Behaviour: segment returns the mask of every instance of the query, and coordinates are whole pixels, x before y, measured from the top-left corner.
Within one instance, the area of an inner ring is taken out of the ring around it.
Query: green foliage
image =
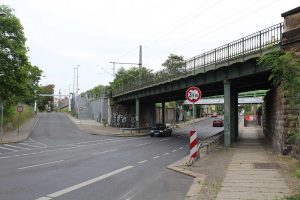
[[[284,90],[285,90],[292,94],[299,91],[300,89],[300,60],[293,55],[292,53],[288,52],[284,52],[277,50],[275,50],[269,54],[262,56],[259,60],[259,64],[263,65],[264,66],[271,67],[272,72],[269,78],[270,81],[272,81],[273,85],[277,86],[281,84]]]
[[[18,116],[21,124],[25,122],[32,117],[33,113],[34,113],[32,107],[31,107],[27,105],[22,105],[23,107],[23,112],[19,114],[16,110],[16,107],[18,106],[12,106],[9,108],[10,110],[4,117],[3,121],[5,129],[6,130],[12,130],[16,128],[17,128],[18,122]]]
[[[0,5],[0,13],[5,14],[0,16],[0,85],[0,97],[6,108],[19,102],[32,103],[36,96],[36,92],[38,87],[38,83],[42,72],[38,67],[32,66],[28,59],[27,52],[28,54],[28,49],[26,48],[25,43],[26,39],[24,35],[23,28],[18,18],[13,14],[13,10],[7,6],[4,5]],[[5,113],[9,111],[9,109],[5,109]]]
[[[179,56],[174,54],[170,54],[167,59],[163,64],[162,62],[162,66],[163,66],[169,70],[170,72],[179,71],[180,71],[185,68],[186,64],[183,56]]]
[[[91,89],[86,91],[85,94],[87,94],[88,96],[92,95],[90,96],[104,96],[107,90],[107,86],[101,85],[99,85]]]
[[[300,200],[300,195],[295,195],[291,196],[283,198],[283,200]]]
[[[300,167],[298,167],[295,171],[294,173],[295,177],[300,179]]]
[[[126,70],[124,68],[120,68],[117,72],[113,82],[110,83],[110,87],[113,91],[118,89],[122,89],[125,85],[130,86],[135,86],[132,84],[140,82],[139,81],[139,68],[135,67],[131,67],[130,69]],[[141,69],[141,73],[142,81],[145,79],[150,79],[152,76],[152,70],[145,68],[147,67],[142,67]]]
[[[49,104],[49,100],[52,104],[53,100],[53,97],[47,97],[39,96],[38,99],[38,108],[40,111],[44,111],[45,110],[45,106]],[[54,89],[55,85],[51,84],[44,86],[40,86],[38,90],[38,93],[41,94],[54,94]]]
[[[285,93],[289,98],[288,100],[291,108],[299,103],[299,99],[294,95],[300,93],[300,60],[293,53],[289,52],[285,52],[278,50],[274,50],[274,51],[261,57],[258,63],[264,66],[271,67],[271,74],[268,80],[272,81],[273,85],[277,86],[281,86],[285,92]],[[300,133],[295,128],[289,132],[289,139],[288,137],[286,143],[293,143],[300,142]],[[288,120],[290,120],[294,117],[290,115]],[[295,116],[296,118],[299,116]]]

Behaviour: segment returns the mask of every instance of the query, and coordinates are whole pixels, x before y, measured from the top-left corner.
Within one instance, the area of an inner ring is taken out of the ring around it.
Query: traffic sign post
[[[20,116],[21,112],[23,112],[23,107],[19,105],[18,107],[17,105],[17,112],[19,113],[18,116],[18,137],[19,135],[19,130]]]
[[[189,88],[186,91],[186,99],[190,102],[192,102],[193,121],[193,130],[190,131],[190,153],[191,161],[192,161],[197,158],[198,150],[198,141],[197,134],[195,128],[195,102],[196,102],[201,99],[202,95],[202,93],[200,89],[194,86]],[[191,107],[190,108],[191,110]]]
[[[193,129],[195,132],[195,107],[194,103],[201,99],[202,95],[202,93],[200,89],[197,87],[193,86],[189,88],[186,91],[186,99],[194,104],[192,104],[193,112]]]

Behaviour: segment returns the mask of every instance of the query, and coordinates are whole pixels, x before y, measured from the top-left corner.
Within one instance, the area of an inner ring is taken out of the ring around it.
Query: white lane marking
[[[171,152],[176,152],[177,150],[176,149]]]
[[[161,142],[166,141],[171,139],[169,138],[170,139],[166,139],[158,140]]]
[[[52,147],[67,146],[74,146],[82,144],[90,143],[102,141],[102,142],[105,141],[116,140],[114,139],[103,139],[99,140],[87,141],[74,143],[64,144],[49,146],[47,147]]]
[[[134,191],[132,190],[131,190],[125,194],[121,197],[120,196],[120,200],[125,198],[126,197],[131,193]],[[127,200],[127,199],[126,198],[126,200]]]
[[[113,150],[109,150],[101,152],[94,152],[93,155],[99,155],[111,152],[119,150],[117,149],[111,149]]]
[[[164,155],[168,155],[170,153],[164,153],[166,154],[162,154]]]
[[[64,189],[53,193],[37,199],[35,200],[45,200],[48,196],[49,200],[55,198],[61,196],[65,194],[89,185],[99,181],[105,179],[109,177],[117,174],[134,167],[135,166],[127,166],[125,167],[124,167],[106,174],[100,176],[95,178],[78,184]]]
[[[115,138],[112,139],[102,139],[90,141],[86,141],[74,143],[64,144],[49,146],[47,147],[52,147],[67,146],[74,146],[82,144],[91,143],[102,141],[101,142],[107,141],[116,140]],[[132,138],[130,139],[123,139],[123,141],[132,140],[136,140],[140,138]]]
[[[137,147],[145,145],[153,143],[151,142],[147,142],[149,143],[144,143],[135,145],[133,146]]]
[[[52,164],[62,162],[65,160],[59,160],[57,161],[56,161],[45,163],[38,164],[24,167],[17,168],[21,170],[24,169],[31,168],[40,166]]]
[[[31,150],[31,149],[17,146],[14,145],[4,144],[6,146],[19,149],[27,150]]]
[[[50,152],[62,151],[66,150],[75,149],[85,146],[87,146],[89,145],[80,145],[82,146],[78,146],[65,148],[58,149],[46,150],[43,151],[30,153],[24,154],[11,155],[11,156],[0,157],[0,160],[3,159],[16,157],[25,156],[38,154]],[[114,141],[106,142],[94,144],[93,145],[104,144],[116,142],[123,141],[125,140],[116,140]],[[91,146],[90,144],[89,147],[90,146]]]
[[[38,142],[34,140],[30,137],[29,136],[29,140],[35,143],[40,144],[43,146],[45,147],[43,148],[47,148],[47,145],[43,143],[39,142]]]
[[[154,157],[152,158],[154,159],[159,158],[161,156],[156,156]]]
[[[28,146],[38,148],[44,148],[44,147],[36,145],[34,145],[26,143],[17,143],[20,145]]]
[[[179,148],[180,150],[184,148],[182,147]]]
[[[51,200],[53,198],[47,197],[42,197],[37,200]]]
[[[141,164],[147,162],[149,160],[144,160],[137,163]]]
[[[1,149],[9,150],[10,151],[17,152],[18,150],[7,148],[0,146]]]

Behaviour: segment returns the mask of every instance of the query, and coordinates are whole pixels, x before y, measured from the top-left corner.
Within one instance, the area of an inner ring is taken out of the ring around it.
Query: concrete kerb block
[[[187,193],[185,197],[185,200],[197,200],[198,195],[200,192],[203,185],[204,181],[206,177],[205,175],[198,173],[196,173],[184,168],[179,167],[182,166],[188,166],[188,164],[190,161],[190,156],[186,156],[186,157],[166,167],[171,170],[194,178],[193,182]]]

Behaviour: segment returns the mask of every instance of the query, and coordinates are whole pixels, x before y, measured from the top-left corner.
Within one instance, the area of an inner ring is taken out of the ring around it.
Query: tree
[[[52,104],[53,100],[53,96],[42,96],[38,97],[38,107],[40,111],[44,111],[46,105],[50,106],[49,103],[50,101]],[[38,89],[38,94],[54,94],[54,89],[55,85],[51,84],[43,86],[40,86]]]
[[[86,91],[85,94],[87,94],[88,96],[92,95],[90,96],[104,96],[105,93],[107,89],[107,86],[102,85],[98,85],[91,89]]]
[[[167,59],[163,64],[162,62],[162,66],[163,66],[171,73],[180,72],[184,70],[182,69],[185,69],[186,64],[183,56],[179,56],[174,54],[170,54]]]
[[[287,143],[297,143],[297,141],[300,146],[299,116],[298,109],[300,104],[298,95],[300,90],[300,59],[292,52],[284,52],[280,50],[275,50],[268,54],[261,56],[259,60],[259,64],[267,67],[271,67],[271,74],[269,79],[275,87],[276,86],[282,87],[283,91],[283,95],[286,96],[286,101],[289,105],[288,107],[289,113],[287,119],[288,122],[295,123],[299,127],[294,127],[290,128],[288,135]],[[297,112],[295,114],[293,110]]]
[[[8,107],[18,102],[22,102],[27,103],[32,102],[36,98],[36,94],[40,78],[42,71],[36,66],[32,66],[28,59],[27,52],[28,54],[28,49],[26,48],[25,43],[26,39],[24,35],[23,28],[18,18],[13,14],[13,10],[7,6],[3,5],[0,5],[0,55],[0,97],[4,103],[6,107]]]
[[[126,70],[124,68],[120,68],[117,72],[113,82],[110,83],[111,90],[115,90],[139,85],[139,72],[140,74],[139,68],[135,67],[131,67],[130,69]],[[141,70],[142,81],[147,80],[145,79],[150,79],[152,76],[153,75],[152,70],[145,68],[147,67],[142,67]]]

